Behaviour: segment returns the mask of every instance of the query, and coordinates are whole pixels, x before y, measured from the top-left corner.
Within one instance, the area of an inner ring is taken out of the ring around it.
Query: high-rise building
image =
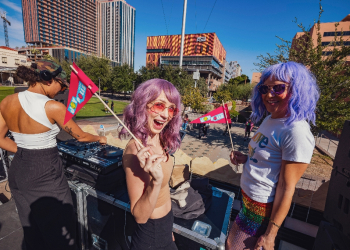
[[[321,35],[321,42],[322,46],[326,46],[322,53],[324,57],[332,55],[334,46],[331,46],[334,44],[335,36],[338,36],[337,41],[336,47],[339,43],[339,37],[343,34],[343,44],[346,46],[350,46],[350,14],[338,22],[320,23],[320,27],[319,32]],[[298,32],[294,37],[292,43],[292,47],[298,50],[297,43],[298,41],[305,42],[307,38],[304,32]],[[318,38],[317,33],[317,24],[314,24],[309,31],[312,41],[313,45],[316,46]],[[346,61],[350,62],[350,54],[346,59]],[[337,27],[337,31],[335,30]]]
[[[232,60],[231,65],[233,69],[232,78],[234,78],[240,76],[241,76],[242,72],[241,66],[239,65],[237,61],[233,61]]]
[[[97,54],[97,46],[96,31],[97,27],[96,22],[96,0],[75,1],[51,0],[22,0],[23,16],[25,39],[26,43],[38,45],[59,45],[68,47],[79,50],[86,53]]]
[[[51,47],[55,45],[73,49],[86,54],[93,54],[99,56],[105,56],[115,63],[120,64],[126,63],[133,67],[134,63],[135,23],[135,8],[129,5],[123,0],[81,0],[77,1],[69,0],[22,0],[23,16],[25,39],[26,43],[33,44],[40,47]]]
[[[184,40],[184,47],[182,68],[191,73],[198,70],[200,74],[200,77],[204,77],[207,81],[209,92],[214,92],[224,81],[225,75],[225,71],[224,67],[226,58],[226,52],[216,33],[202,33],[198,34],[186,34]],[[165,36],[151,36],[147,38],[146,65],[152,64],[156,66],[168,65],[179,66],[179,62],[181,41],[181,35],[167,35]]]
[[[134,68],[135,34],[135,16],[136,12],[135,8],[129,5],[123,0],[109,0],[107,1],[99,1],[98,8],[98,45],[99,53],[105,56],[111,60],[123,64],[128,64]]]
[[[229,82],[230,79],[234,77],[233,76],[235,73],[236,67],[235,69],[234,63],[236,62],[232,61],[228,62],[226,60],[225,67],[225,81],[226,83]]]

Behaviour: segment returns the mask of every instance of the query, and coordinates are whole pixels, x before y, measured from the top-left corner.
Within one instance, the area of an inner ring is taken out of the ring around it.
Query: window
[[[207,46],[206,49],[206,53],[209,53],[209,46]]]
[[[334,45],[334,41],[330,42],[322,42],[322,46],[326,46],[330,44],[330,45]],[[346,46],[350,46],[350,41],[345,41],[342,43]],[[340,46],[341,43],[338,41],[337,43],[336,41],[336,46]]]
[[[323,50],[322,55],[327,56],[332,55],[332,51],[324,51]]]
[[[20,65],[19,59],[15,59],[15,65]]]
[[[170,49],[147,49],[146,53],[163,53],[170,52]]]
[[[2,57],[2,63],[7,64],[7,57]]]
[[[324,37],[329,36],[335,36],[335,33],[337,36],[341,36],[343,33],[343,36],[350,36],[350,31],[342,31],[344,32],[339,31],[337,32],[324,32],[324,36],[323,34]]]

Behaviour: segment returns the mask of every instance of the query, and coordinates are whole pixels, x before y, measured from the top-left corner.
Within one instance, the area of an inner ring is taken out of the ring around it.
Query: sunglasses
[[[156,113],[158,114],[162,112],[167,108],[168,110],[169,117],[171,118],[177,115],[179,112],[178,108],[175,107],[177,106],[172,106],[166,107],[164,103],[160,102],[156,102],[154,103],[150,103],[153,105],[150,108],[151,111]]]
[[[288,85],[286,84],[277,84],[272,86],[264,85],[265,84],[258,86],[258,91],[262,94],[266,94],[270,91],[272,90],[275,94],[280,95],[284,93]]]
[[[55,79],[59,84],[60,84],[61,88],[60,92],[64,92],[67,88],[67,84],[66,86],[61,80]]]

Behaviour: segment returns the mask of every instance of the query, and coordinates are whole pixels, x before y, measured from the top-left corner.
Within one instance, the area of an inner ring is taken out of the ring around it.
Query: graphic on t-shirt
[[[268,137],[267,137],[260,132],[258,132],[252,137],[252,141],[256,142],[258,144],[259,148],[265,148],[268,144]],[[254,155],[256,150],[256,147],[253,148],[249,143],[248,147],[249,151],[248,155],[250,159],[251,160],[255,163],[259,162],[256,160],[258,159],[253,158]]]
[[[260,132],[256,133],[252,138],[253,142],[260,143],[258,144],[260,148],[265,148],[268,144],[268,137],[267,137]]]
[[[248,146],[249,151],[248,154],[248,155],[250,159],[251,160],[255,163],[259,162],[256,160],[258,159],[254,159],[253,156],[255,152],[256,146],[255,148],[251,147],[250,143]]]

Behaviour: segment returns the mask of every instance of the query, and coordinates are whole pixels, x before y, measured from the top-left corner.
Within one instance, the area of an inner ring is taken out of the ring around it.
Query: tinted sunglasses
[[[60,84],[61,88],[60,92],[62,92],[66,90],[67,89],[67,85],[62,82],[62,81],[58,79],[54,79]]]
[[[172,106],[166,107],[164,103],[160,102],[156,102],[151,104],[153,105],[150,107],[150,110],[158,114],[162,112],[167,108],[168,109],[168,113],[171,118],[177,115],[179,111],[177,107],[176,109],[176,106]]]
[[[286,84],[277,84],[272,86],[264,85],[265,84],[258,86],[258,91],[262,94],[267,94],[272,88],[272,90],[275,94],[280,95],[284,93],[288,85]]]

